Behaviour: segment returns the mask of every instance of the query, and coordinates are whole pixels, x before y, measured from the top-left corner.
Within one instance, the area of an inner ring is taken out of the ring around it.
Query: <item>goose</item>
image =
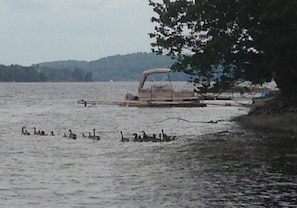
[[[26,128],[25,133],[25,135],[30,135],[30,134],[27,130]]]
[[[146,142],[148,141],[148,137],[146,133],[144,132],[146,131],[142,131],[143,135],[142,140]]]
[[[40,133],[41,136],[47,136],[47,134],[42,130]]]
[[[29,135],[31,134],[27,131],[26,127],[22,127],[22,131],[21,129],[23,135]]]
[[[37,131],[36,127],[33,127],[33,131],[34,129],[33,134],[36,135],[47,136],[47,135],[43,130],[39,130]]]
[[[33,127],[33,131],[34,129],[33,134],[36,135],[46,136],[48,135],[44,132],[46,131],[40,130],[37,131],[36,127]]]
[[[72,139],[77,139],[77,138],[76,134],[72,133],[72,130],[69,129],[69,136],[68,137]]]
[[[90,131],[88,134],[88,138],[91,139],[92,139],[92,136]]]
[[[162,135],[163,134],[159,133],[159,139],[161,143],[162,141]]]
[[[53,131],[51,131],[51,136],[55,136],[55,135]]]
[[[176,139],[176,137],[174,136],[170,136],[164,133],[164,132],[163,128],[161,131],[162,141],[168,142]]]
[[[158,142],[159,141],[159,137],[158,139],[155,133],[154,135],[153,133],[151,141],[154,142]]]
[[[156,135],[154,133],[153,136],[150,136],[145,133],[145,131],[142,131],[143,135],[143,141],[145,142],[154,141],[156,139]]]
[[[141,135],[139,135],[136,133],[132,134],[134,135],[133,141],[136,142],[143,142],[143,137],[142,139]]]
[[[169,136],[166,134],[165,134],[163,129],[161,129],[161,133],[162,141],[169,142],[170,140],[170,136]]]
[[[35,135],[39,135],[39,134],[36,129],[36,127],[33,127],[33,131],[34,129],[33,134]]]
[[[84,138],[88,137],[83,133],[82,132],[82,137]]]
[[[129,142],[129,138],[124,138],[122,131],[120,131],[121,135],[121,141],[124,142]]]
[[[97,129],[93,129],[93,134],[92,139],[100,141],[98,140],[100,140],[100,136],[96,136],[96,132],[95,134],[96,130]]]
[[[133,133],[134,138],[133,139],[134,142],[140,141],[141,139],[140,134],[138,137],[137,133]]]
[[[26,127],[22,127],[21,131],[24,136],[25,134]]]
[[[138,135],[138,140],[139,142],[143,142],[143,138],[141,138],[141,135]]]

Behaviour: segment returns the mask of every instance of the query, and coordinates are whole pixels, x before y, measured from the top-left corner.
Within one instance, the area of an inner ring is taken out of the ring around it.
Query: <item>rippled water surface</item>
[[[111,82],[107,83],[0,83],[0,207],[154,207],[297,207],[297,147],[295,139],[284,137],[262,138],[242,130],[230,118],[247,113],[248,109],[236,106],[226,106],[214,105],[203,108],[134,108],[112,105],[80,106],[75,102],[80,99],[88,99],[121,100],[127,92],[136,93],[137,83],[126,83]],[[120,142],[120,130],[129,138],[135,132],[139,133],[143,130],[150,134],[159,134],[162,128],[167,133],[178,137],[176,141],[159,143],[145,142]],[[81,134],[91,132],[94,128],[102,140],[94,141],[82,137]],[[32,135],[34,126],[48,133],[53,130],[56,136],[42,136]],[[70,129],[79,136],[77,140],[62,137]],[[24,125],[30,133],[30,136],[21,135],[21,129]],[[215,124],[208,121],[220,121]]]

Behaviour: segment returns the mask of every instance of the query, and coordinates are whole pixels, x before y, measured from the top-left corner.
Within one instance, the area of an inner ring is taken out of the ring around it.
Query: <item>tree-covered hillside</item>
[[[43,73],[38,72],[38,71],[35,67],[31,66],[32,67],[26,67],[18,65],[9,65],[11,66],[0,65],[0,81],[5,82],[13,82],[11,81],[20,82],[41,82],[46,81],[46,79]]]
[[[117,55],[99,59],[95,61],[85,62],[87,61],[77,61],[73,60],[67,61],[58,61],[35,64],[29,67],[25,67],[17,65],[6,66],[2,65],[0,67],[0,81],[32,82],[49,81],[59,82],[66,81],[77,81],[81,82],[88,81],[108,81],[112,80],[117,81],[138,81],[143,70],[154,68],[169,67],[173,64],[173,60],[167,56],[152,54],[154,53],[132,53],[134,54],[122,55]],[[171,76],[172,80],[187,80],[187,76],[183,73],[173,73]]]
[[[142,71],[148,69],[152,68],[165,67],[169,67],[173,64],[173,60],[167,56],[162,56],[156,55],[152,53],[132,53],[134,54],[123,55],[119,55],[111,56],[99,59],[95,61],[88,62],[82,61],[62,61],[42,63],[38,64],[39,70],[47,75],[55,73],[59,73],[67,71],[70,72],[75,70],[77,71],[81,71],[81,73],[88,73],[92,75],[92,81],[107,81],[111,80],[118,81],[131,81],[138,80],[141,75]],[[175,75],[175,78],[184,79],[184,75],[180,74],[177,78]]]

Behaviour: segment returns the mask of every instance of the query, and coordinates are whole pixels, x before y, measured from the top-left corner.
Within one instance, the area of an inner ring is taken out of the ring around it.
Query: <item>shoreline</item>
[[[258,115],[251,114],[243,115],[232,119],[245,129],[251,131],[255,133],[258,133],[264,136],[270,136],[274,135],[283,136],[288,136],[293,138],[297,138],[297,112],[282,112],[284,113],[268,114],[256,114]]]
[[[245,129],[259,134],[264,137],[271,136],[280,136],[282,137],[287,136],[293,138],[297,138],[297,106],[295,102],[289,102],[278,97],[273,97],[271,98],[259,99],[250,106],[250,110],[248,114],[237,117],[232,120],[237,122],[241,127]]]

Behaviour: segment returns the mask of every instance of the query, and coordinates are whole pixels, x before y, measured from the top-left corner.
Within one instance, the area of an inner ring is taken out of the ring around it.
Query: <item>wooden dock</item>
[[[117,105],[127,107],[206,107],[206,103],[200,103],[200,101],[198,100],[178,101],[180,100],[153,100],[125,100],[121,101],[111,100],[86,100],[82,99],[77,101],[77,104],[80,104],[85,106],[86,107],[92,105]]]

